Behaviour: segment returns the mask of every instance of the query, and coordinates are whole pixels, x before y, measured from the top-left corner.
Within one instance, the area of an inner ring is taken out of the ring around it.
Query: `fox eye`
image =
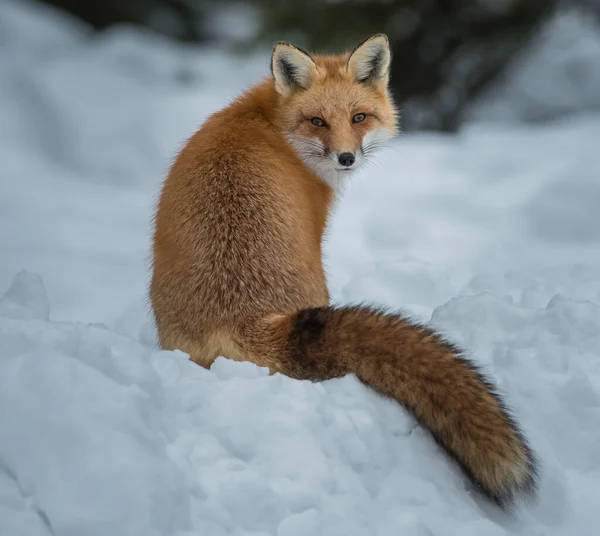
[[[327,125],[326,124],[324,120],[318,117],[315,117],[311,119],[312,124],[319,127],[323,127]]]
[[[352,122],[355,123],[359,123],[365,120],[367,114],[361,113],[358,114],[354,115],[353,119],[352,117]]]

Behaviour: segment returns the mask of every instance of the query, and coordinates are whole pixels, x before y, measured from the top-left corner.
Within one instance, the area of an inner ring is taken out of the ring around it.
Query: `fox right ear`
[[[357,82],[366,84],[387,86],[389,79],[389,74],[391,55],[388,37],[384,34],[377,34],[359,44],[351,54],[348,60],[348,68]]]
[[[280,42],[275,45],[272,56],[271,63],[271,69],[277,92],[283,95],[287,95],[296,90],[307,89],[311,84],[317,69],[315,64],[310,56],[302,50],[288,43]]]

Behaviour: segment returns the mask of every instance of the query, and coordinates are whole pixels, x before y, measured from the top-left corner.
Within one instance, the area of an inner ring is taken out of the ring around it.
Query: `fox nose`
[[[344,152],[339,155],[338,160],[341,165],[347,167],[349,167],[353,165],[355,161],[355,157],[353,153],[348,152]]]

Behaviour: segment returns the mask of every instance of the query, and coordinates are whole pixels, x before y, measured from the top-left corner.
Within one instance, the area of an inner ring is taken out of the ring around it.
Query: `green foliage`
[[[203,22],[206,13],[220,2],[218,0],[46,0],[46,2],[66,10],[82,18],[98,29],[102,29],[116,23],[129,23],[149,27],[156,31],[184,41],[200,42],[204,40]]]

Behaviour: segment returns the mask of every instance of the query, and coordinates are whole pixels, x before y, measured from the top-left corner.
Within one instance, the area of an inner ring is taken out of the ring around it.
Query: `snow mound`
[[[426,535],[539,534],[588,534],[597,523],[600,422],[600,367],[596,364],[600,343],[600,306],[555,296],[543,309],[526,309],[487,293],[453,299],[433,312],[435,326],[476,350],[481,365],[499,381],[544,464],[540,502],[516,515],[502,515],[473,491],[465,478],[419,426],[397,405],[376,395],[352,376],[319,384],[293,380],[247,363],[236,363],[220,357],[209,371],[192,364],[182,352],[161,352],[99,326],[48,321],[48,303],[40,277],[22,272],[0,300],[0,508],[4,535],[84,535],[200,534],[211,536],[252,534],[288,536],[310,534],[345,535],[384,534]]]

